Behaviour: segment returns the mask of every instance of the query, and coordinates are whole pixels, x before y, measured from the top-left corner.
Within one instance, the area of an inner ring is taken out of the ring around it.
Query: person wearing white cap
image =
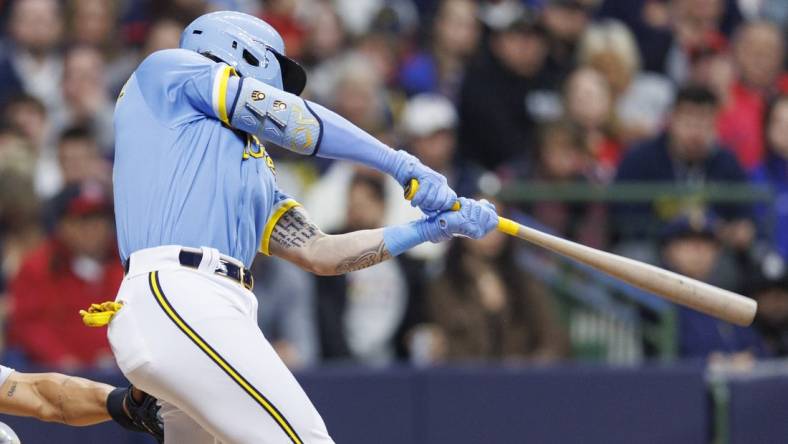
[[[460,195],[472,196],[478,193],[479,189],[477,183],[484,170],[463,162],[456,157],[457,139],[456,130],[458,122],[458,115],[452,102],[442,94],[424,93],[413,96],[406,104],[401,117],[400,130],[408,151],[420,158],[424,164],[444,175],[450,184]],[[409,251],[409,256],[425,259],[432,259],[445,252],[445,244],[423,244]],[[399,222],[403,222],[416,215],[414,208],[403,208],[389,213]]]
[[[443,95],[431,93],[423,93],[412,97],[406,104],[401,115],[399,130],[405,146],[410,153],[421,156],[424,164],[446,176],[448,182],[461,196],[472,196],[478,192],[476,184],[483,170],[454,161],[457,142],[456,135],[458,117],[452,102]],[[351,182],[357,171],[353,165],[341,162],[333,164],[321,178],[306,194],[304,201],[305,206],[313,209],[310,217],[327,232],[335,231],[344,227],[348,192]],[[385,224],[402,223],[422,216],[422,212],[402,199],[402,187],[394,180],[384,177],[385,197]],[[423,259],[432,259],[440,255],[446,249],[442,245],[424,243],[408,251],[407,256]],[[333,197],[329,200],[325,199],[326,194]]]

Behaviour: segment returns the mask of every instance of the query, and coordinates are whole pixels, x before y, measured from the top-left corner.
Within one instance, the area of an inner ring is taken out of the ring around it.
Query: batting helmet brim
[[[283,87],[285,91],[289,92],[296,95],[300,95],[303,91],[305,87],[307,78],[305,69],[299,64],[288,57],[277,52],[269,47],[272,53],[274,53],[280,65],[282,76]]]

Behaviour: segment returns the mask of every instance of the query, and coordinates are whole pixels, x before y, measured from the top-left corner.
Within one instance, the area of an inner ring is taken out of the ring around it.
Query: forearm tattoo
[[[10,398],[14,396],[18,383],[14,381],[15,382],[12,382],[7,392],[7,397]]]
[[[356,256],[344,259],[337,265],[336,270],[337,274],[342,274],[366,268],[386,260],[390,258],[391,256],[385,245],[385,241],[381,240],[378,246],[372,248],[361,252],[361,253]]]
[[[305,214],[297,207],[286,212],[280,219],[275,226],[270,239],[285,249],[298,248],[302,247],[311,239],[317,236],[320,232],[317,226],[308,220]]]

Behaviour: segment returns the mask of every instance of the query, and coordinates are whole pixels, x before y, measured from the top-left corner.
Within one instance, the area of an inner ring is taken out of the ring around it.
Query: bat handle
[[[502,217],[498,217],[498,225],[497,229],[502,232],[509,235],[517,235],[519,224],[509,219]],[[419,188],[419,181],[412,177],[404,187],[404,198],[409,201],[412,200]],[[452,207],[452,211],[458,211],[461,207],[459,201],[456,201]]]
[[[404,187],[404,196],[406,200],[411,201],[416,194],[418,190],[420,185],[418,180],[412,177]],[[453,205],[451,209],[453,211],[459,211],[461,207],[460,202],[456,201]]]

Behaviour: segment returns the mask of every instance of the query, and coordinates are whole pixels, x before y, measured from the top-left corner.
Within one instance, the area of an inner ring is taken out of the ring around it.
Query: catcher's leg
[[[127,372],[122,363],[122,350],[115,350],[120,367],[137,386],[183,411],[219,440],[228,443],[332,443],[322,420],[304,392],[261,333],[255,322],[256,302],[252,294],[229,279],[188,269],[180,268],[148,273],[133,280],[143,279],[146,285],[139,284],[111,324],[110,338],[113,348],[124,348],[123,341],[135,329],[147,356],[135,359],[147,363]],[[132,325],[124,335],[119,334],[123,325]]]

